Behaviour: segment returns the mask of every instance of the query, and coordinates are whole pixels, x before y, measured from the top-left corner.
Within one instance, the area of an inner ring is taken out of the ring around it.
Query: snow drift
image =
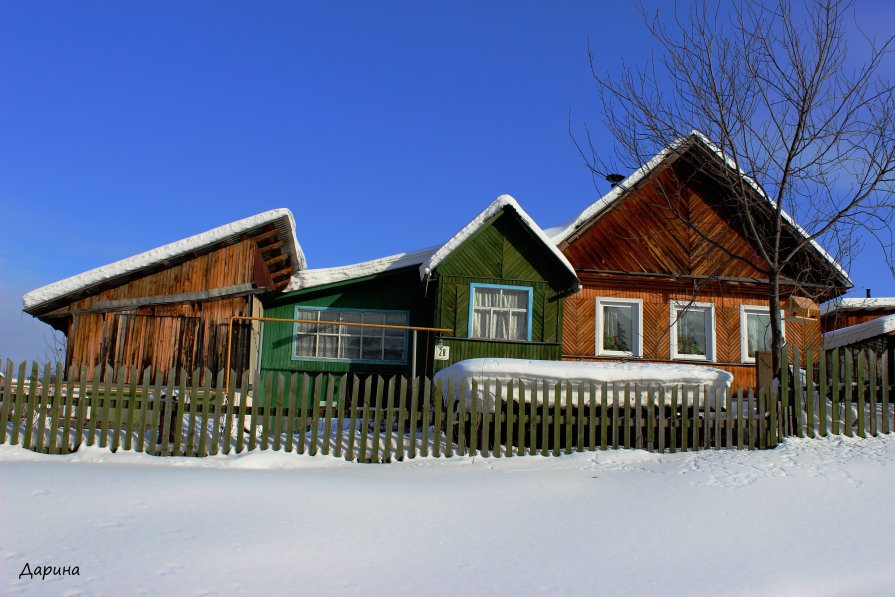
[[[694,365],[615,362],[568,362],[497,358],[476,358],[458,362],[437,373],[433,383],[442,383],[443,391],[447,392],[448,384],[453,381],[456,393],[465,398],[467,404],[471,403],[473,379],[477,386],[477,400],[484,410],[493,411],[496,398],[496,383],[501,385],[501,396],[505,399],[507,395],[507,384],[515,379],[524,387],[520,393],[518,384],[514,384],[514,399],[518,401],[554,404],[557,398],[554,389],[557,383],[561,384],[560,406],[572,406],[577,404],[579,389],[589,390],[591,384],[601,387],[606,383],[609,403],[623,404],[626,384],[632,384],[632,403],[634,387],[645,405],[649,392],[655,392],[654,398],[657,402],[663,398],[666,404],[671,404],[671,390],[678,388],[678,404],[703,404],[708,395],[710,406],[723,399],[724,391],[729,391],[733,377],[730,373],[714,368]],[[542,381],[547,385],[546,393]]]

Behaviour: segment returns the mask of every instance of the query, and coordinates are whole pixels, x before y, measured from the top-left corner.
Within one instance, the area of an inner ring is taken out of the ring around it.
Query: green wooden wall
[[[466,241],[439,264],[426,284],[422,286],[417,267],[267,298],[263,301],[266,317],[294,319],[296,306],[367,309],[401,310],[410,312],[410,326],[449,328],[454,332],[445,335],[445,343],[451,347],[451,361],[432,361],[436,336],[418,333],[417,375],[430,375],[458,360],[477,357],[504,357],[553,360],[560,359],[562,337],[563,297],[578,283],[512,210],[505,210],[496,216],[474,236]],[[531,342],[505,342],[468,339],[469,290],[472,283],[531,287],[533,291]],[[410,375],[410,354],[406,365],[302,360],[293,359],[293,323],[265,322],[263,329],[261,371],[288,374],[293,372]]]
[[[460,360],[478,357],[504,357],[551,360],[558,360],[561,354],[563,303],[563,297],[577,281],[558,264],[556,258],[539,242],[513,211],[505,211],[447,257],[436,269],[437,289],[434,321],[436,327],[452,328],[454,332],[444,343],[451,347],[451,361],[438,361],[433,364],[436,371]],[[470,285],[474,283],[480,283],[529,287],[533,288],[531,343],[468,339]]]
[[[286,294],[264,301],[265,317],[294,319],[296,306],[362,309],[379,309],[409,311],[411,326],[431,326],[431,306],[427,309],[420,283],[418,269],[414,267],[397,272]],[[326,361],[298,360],[293,358],[293,339],[294,323],[266,321],[263,328],[261,364],[262,371],[289,373],[296,371],[315,373],[321,372],[340,373],[373,373],[409,375],[411,358],[409,337],[407,365],[356,363],[344,361]],[[422,352],[425,347],[425,334],[419,333],[418,374],[422,374]]]

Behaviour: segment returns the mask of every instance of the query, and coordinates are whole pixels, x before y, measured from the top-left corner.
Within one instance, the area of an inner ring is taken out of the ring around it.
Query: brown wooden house
[[[584,288],[566,300],[563,333],[563,358],[569,360],[610,360],[633,359],[654,362],[677,362],[715,366],[733,373],[735,388],[756,386],[755,352],[768,348],[768,283],[760,255],[740,224],[726,192],[716,179],[703,175],[699,165],[709,158],[724,164],[723,158],[701,135],[695,134],[673,145],[585,210],[572,224],[551,231],[553,240],[573,265]],[[821,331],[817,318],[818,302],[842,294],[851,284],[846,273],[815,243],[808,243],[783,281],[784,336],[788,347],[821,349]],[[785,242],[794,243],[803,239],[801,230],[788,216]]]
[[[207,369],[217,371],[226,367],[226,354],[231,353],[229,366],[239,372],[256,370],[260,349],[259,326],[248,323],[233,325],[233,338],[228,337],[232,316],[262,315],[262,307],[257,295],[285,287],[294,272],[306,268],[305,259],[295,236],[293,216],[286,208],[265,212],[36,289],[23,297],[24,310],[67,334],[66,366],[85,367],[91,371],[96,367],[134,367],[141,371],[148,367],[156,371]]]

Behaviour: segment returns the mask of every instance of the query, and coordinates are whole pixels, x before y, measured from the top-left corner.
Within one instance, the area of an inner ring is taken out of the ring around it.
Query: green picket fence
[[[824,435],[828,433],[864,436],[893,430],[893,411],[885,362],[863,354],[839,353],[815,360],[794,355],[792,369],[785,368],[778,391],[737,393],[703,387],[656,387],[630,383],[576,385],[551,383],[436,383],[426,378],[340,375],[264,374],[251,389],[245,381],[226,392],[224,371],[214,375],[206,371],[157,373],[130,371],[72,370],[6,362],[6,383],[0,394],[0,409],[7,423],[0,427],[0,441],[49,454],[67,454],[82,445],[131,450],[157,455],[196,456],[235,453],[258,449],[329,455],[361,462],[382,462],[424,456],[480,455],[490,457],[533,455],[555,456],[576,451],[631,447],[664,453],[703,449],[762,449],[776,446],[781,437]]]

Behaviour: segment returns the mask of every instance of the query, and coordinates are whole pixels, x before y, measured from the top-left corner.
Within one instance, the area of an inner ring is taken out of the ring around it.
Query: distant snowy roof
[[[837,311],[856,311],[886,309],[895,309],[895,297],[881,297],[877,298],[847,298],[835,299],[825,303],[820,306],[820,315],[825,315]]]
[[[603,196],[580,213],[577,217],[562,225],[551,228],[546,231],[554,243],[558,245],[567,239],[584,224],[610,207],[629,190],[638,184],[666,161],[672,161],[683,154],[685,149],[697,141],[719,158],[729,167],[736,172],[755,190],[757,194],[773,204],[754,179],[749,176],[727,155],[701,132],[694,129],[689,135],[677,139]],[[845,269],[812,238],[809,244],[840,273],[848,284],[852,283]],[[781,210],[782,217],[798,234],[807,239],[809,235],[785,210]]]
[[[430,257],[438,248],[438,246],[394,255],[354,264],[328,268],[310,269],[295,273],[283,292],[289,292],[368,276],[420,265]]]
[[[321,286],[327,284],[351,280],[412,266],[418,266],[421,280],[430,274],[448,255],[479,230],[493,217],[506,207],[511,208],[549,251],[558,259],[561,265],[577,281],[574,268],[538,226],[510,195],[501,195],[450,239],[442,245],[353,264],[329,268],[311,269],[295,273],[284,291],[288,292]]]
[[[278,238],[283,244],[283,250],[289,254],[296,269],[305,269],[306,260],[295,234],[295,221],[289,209],[281,208],[268,211],[233,222],[193,236],[164,245],[125,259],[78,274],[31,291],[23,296],[24,309],[30,312],[47,303],[79,291],[194,252],[199,251],[206,247],[237,237],[272,223],[278,231]]]
[[[547,235],[521,207],[511,195],[503,194],[496,198],[493,202],[429,257],[420,267],[420,277],[424,278],[432,273],[435,269],[447,256],[478,231],[493,217],[505,208],[513,209],[524,223],[556,258],[572,277],[577,280],[577,275],[573,267]]]
[[[875,337],[895,332],[895,314],[892,314],[874,319],[866,322],[834,330],[823,334],[823,346],[825,350],[829,350],[840,347],[854,344]]]

